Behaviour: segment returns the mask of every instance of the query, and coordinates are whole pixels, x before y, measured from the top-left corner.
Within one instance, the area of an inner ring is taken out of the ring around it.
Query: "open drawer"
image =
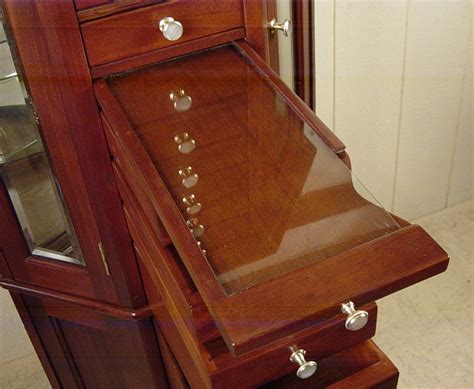
[[[358,307],[444,271],[448,263],[448,256],[420,226],[401,227],[360,185],[342,159],[345,147],[300,100],[290,91],[245,42],[238,42],[161,63],[128,73],[95,81],[95,91],[109,129],[107,136],[115,145],[117,156],[126,162],[122,175],[136,195],[137,204],[163,228],[161,238],[155,238],[162,244],[172,243],[232,354],[239,355],[263,346],[341,313],[341,304],[351,299]]]

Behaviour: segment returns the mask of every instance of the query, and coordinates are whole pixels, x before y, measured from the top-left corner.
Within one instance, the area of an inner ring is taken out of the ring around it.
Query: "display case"
[[[268,1],[155,1],[71,0],[55,2],[5,0],[6,14],[39,126],[38,143],[49,164],[59,203],[64,205],[64,224],[73,243],[66,253],[77,260],[62,261],[39,254],[28,240],[20,211],[11,195],[10,175],[4,175],[1,191],[0,283],[11,291],[53,387],[123,386],[128,387],[307,387],[396,386],[398,371],[370,340],[375,333],[377,316],[376,300],[446,270],[449,256],[421,227],[410,224],[384,210],[352,172],[345,146],[294,92],[311,102],[298,68],[290,88],[279,76],[275,62],[278,36],[290,34],[290,22],[275,19],[276,4]],[[295,36],[292,45],[301,60],[298,42],[304,41]]]

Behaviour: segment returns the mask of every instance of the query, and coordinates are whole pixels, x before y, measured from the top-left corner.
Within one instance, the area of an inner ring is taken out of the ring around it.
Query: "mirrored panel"
[[[26,240],[32,254],[57,260],[78,264],[84,264],[76,236],[64,205],[60,189],[52,170],[39,131],[32,108],[14,63],[8,41],[2,24],[0,31],[0,174],[6,186]]]

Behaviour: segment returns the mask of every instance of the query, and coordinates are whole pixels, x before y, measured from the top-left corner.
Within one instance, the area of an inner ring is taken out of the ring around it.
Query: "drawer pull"
[[[202,207],[202,203],[197,202],[194,194],[189,194],[191,195],[185,196],[181,199],[186,206],[186,212],[191,215],[195,214],[201,211]]]
[[[307,350],[301,349],[293,352],[290,357],[289,360],[294,363],[300,365],[296,373],[297,377],[301,379],[306,379],[312,376],[317,370],[318,364],[314,361],[306,361],[305,356]]]
[[[188,167],[184,169],[179,169],[179,174],[182,178],[182,185],[187,188],[190,188],[197,184],[198,180],[198,176],[195,172],[194,174],[191,166]]]
[[[165,38],[170,41],[174,41],[178,40],[182,37],[183,33],[183,25],[171,17],[166,17],[161,19],[159,23],[159,27]]]
[[[175,136],[174,139],[175,143],[178,144],[178,149],[181,153],[186,154],[190,153],[191,152],[195,149],[196,145],[196,144],[195,140],[190,138],[190,135],[186,132],[183,133]]]
[[[192,98],[188,95],[186,93],[183,89],[179,89],[181,90],[171,92],[169,96],[170,96],[170,98],[174,103],[173,105],[175,110],[179,112],[184,112],[190,109],[192,105]]]
[[[292,24],[290,20],[286,19],[281,23],[276,20],[277,19],[272,19],[269,23],[270,31],[271,33],[275,33],[277,31],[282,31],[284,36],[287,37],[291,34],[292,30]]]
[[[355,310],[354,302],[350,301],[341,304],[341,311],[349,316],[346,318],[345,325],[346,329],[353,331],[356,331],[362,328],[367,324],[369,316],[368,312],[361,310]]]

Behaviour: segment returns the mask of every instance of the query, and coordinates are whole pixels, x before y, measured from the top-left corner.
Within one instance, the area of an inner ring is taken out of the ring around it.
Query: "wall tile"
[[[394,211],[407,218],[414,218],[443,208],[446,203],[459,109],[471,14],[469,1],[409,1],[405,71],[401,117],[398,161],[394,202]]]
[[[452,167],[448,194],[447,207],[472,198],[474,181],[473,156],[474,145],[473,142],[473,125],[472,118],[473,114],[472,95],[472,34],[469,46],[471,49],[467,54],[467,58],[464,74],[463,96],[462,97],[456,141],[454,156],[452,163]]]
[[[392,203],[399,121],[405,39],[407,8],[407,1],[359,1],[337,0],[336,4],[335,17],[335,118],[334,129],[336,133],[347,146],[352,162],[354,172],[375,196],[386,208],[390,208]]]

